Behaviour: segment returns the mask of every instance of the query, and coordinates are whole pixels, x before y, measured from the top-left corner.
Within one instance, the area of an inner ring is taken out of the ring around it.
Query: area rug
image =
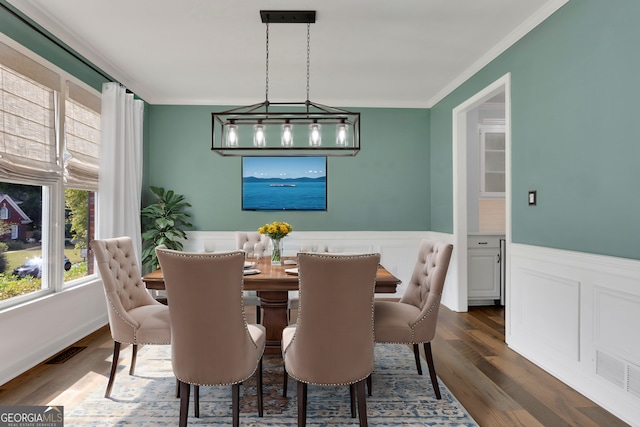
[[[179,400],[176,396],[175,381],[171,367],[169,346],[146,346],[139,350],[135,376],[128,376],[128,367],[121,363],[110,398],[103,398],[104,388],[93,390],[81,404],[73,408],[65,408],[65,426],[174,426],[178,424]],[[442,382],[440,382],[441,400],[436,399],[428,375],[418,376],[411,348],[401,345],[377,344],[375,348],[375,366],[373,376],[373,396],[367,397],[367,411],[369,426],[478,426]],[[289,379],[288,398],[282,397],[282,360],[280,356],[265,355],[263,373],[264,417],[257,417],[256,385],[253,377],[241,386],[241,404],[240,425],[245,426],[297,426],[296,381]],[[308,393],[307,427],[359,426],[358,419],[351,418],[348,387],[326,387],[309,385]],[[231,387],[200,387],[200,418],[193,417],[193,398],[191,398],[188,422],[189,426],[231,426]]]

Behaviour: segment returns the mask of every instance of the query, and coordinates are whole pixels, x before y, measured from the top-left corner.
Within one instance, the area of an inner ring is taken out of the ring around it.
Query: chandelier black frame
[[[260,11],[262,22],[266,24],[266,78],[265,101],[212,114],[212,150],[224,156],[259,155],[307,155],[354,156],[360,151],[360,113],[320,104],[310,101],[309,97],[310,61],[310,24],[315,23],[316,11]],[[269,23],[307,23],[307,100],[299,102],[272,102],[268,101],[269,73]]]

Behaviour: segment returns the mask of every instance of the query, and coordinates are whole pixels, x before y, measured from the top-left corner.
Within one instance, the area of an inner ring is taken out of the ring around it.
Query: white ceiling
[[[9,0],[12,4],[145,100],[153,104],[244,105],[265,100],[265,25],[261,22],[259,10],[317,10],[316,23],[311,24],[310,100],[328,105],[359,107],[429,107],[564,4],[567,0],[241,0]],[[306,24],[270,24],[269,29],[269,101],[303,101],[306,97]]]

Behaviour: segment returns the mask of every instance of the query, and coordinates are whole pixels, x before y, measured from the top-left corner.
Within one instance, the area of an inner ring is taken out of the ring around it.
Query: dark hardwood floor
[[[437,335],[432,345],[437,374],[481,426],[571,426],[590,427],[627,425],[605,410],[509,349],[504,342],[504,310],[497,307],[472,307],[468,313],[455,313],[443,306],[440,311]],[[0,387],[0,406],[13,405],[63,405],[68,412],[94,388],[105,389],[113,346],[108,327],[104,327],[73,345],[87,348],[60,364],[42,364]],[[131,353],[128,345],[121,353],[121,362],[129,367]],[[249,318],[255,315],[247,309]]]
[[[503,307],[470,307],[468,313],[456,313],[442,306],[440,311],[436,337],[432,343],[432,348],[437,374],[478,423],[482,426],[578,426],[582,427],[627,426],[624,422],[507,347],[505,343],[505,324]]]

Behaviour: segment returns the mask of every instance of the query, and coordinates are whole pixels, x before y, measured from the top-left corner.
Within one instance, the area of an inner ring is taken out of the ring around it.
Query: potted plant
[[[155,202],[145,207],[141,211],[143,232],[142,237],[143,243],[142,260],[143,266],[154,270],[158,267],[158,263],[155,251],[155,247],[159,245],[165,245],[168,249],[183,250],[182,240],[187,238],[184,228],[193,226],[187,219],[192,215],[183,210],[187,207],[191,207],[190,203],[184,201],[184,196],[175,193],[171,190],[166,190],[161,187],[149,186],[156,197]]]

